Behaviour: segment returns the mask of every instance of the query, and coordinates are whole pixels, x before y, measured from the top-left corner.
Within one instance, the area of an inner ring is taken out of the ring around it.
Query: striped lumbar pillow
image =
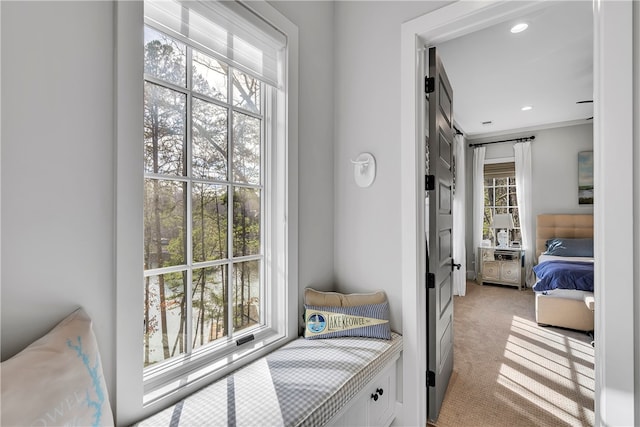
[[[387,300],[382,303],[346,307],[334,306],[319,306],[305,305],[305,326],[304,337],[308,339],[346,337],[367,337],[385,339],[391,339],[391,334],[389,322],[389,304]]]

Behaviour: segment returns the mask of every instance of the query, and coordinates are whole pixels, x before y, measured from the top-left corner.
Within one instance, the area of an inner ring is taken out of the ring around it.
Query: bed
[[[594,328],[593,267],[593,215],[581,214],[543,214],[537,216],[536,249],[538,264],[533,268],[536,275],[536,283],[533,288],[536,295],[535,300],[536,321],[540,325],[554,326],[591,332]]]

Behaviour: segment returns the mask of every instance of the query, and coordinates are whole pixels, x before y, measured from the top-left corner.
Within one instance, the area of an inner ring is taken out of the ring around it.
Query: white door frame
[[[596,263],[596,336],[603,338],[596,350],[596,425],[634,425],[634,364],[633,295],[633,241],[628,237],[633,226],[633,186],[621,191],[619,183],[633,183],[633,143],[632,6],[631,1],[606,3],[595,0],[594,5],[594,152],[596,160],[594,173],[596,202],[594,231]],[[426,405],[426,303],[424,251],[423,200],[419,184],[424,172],[424,163],[421,158],[423,139],[421,49],[482,29],[530,10],[541,7],[543,3],[496,1],[473,2],[460,1],[404,23],[401,27],[401,165],[401,250],[403,343],[403,425],[425,425],[427,420]],[[616,284],[618,288],[597,286],[604,282]],[[605,224],[605,216],[616,219]]]

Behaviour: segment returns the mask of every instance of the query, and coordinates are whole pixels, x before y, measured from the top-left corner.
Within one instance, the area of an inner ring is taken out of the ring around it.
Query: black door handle
[[[461,264],[455,264],[453,259],[451,259],[451,270],[453,271],[455,269],[460,270],[461,266]]]

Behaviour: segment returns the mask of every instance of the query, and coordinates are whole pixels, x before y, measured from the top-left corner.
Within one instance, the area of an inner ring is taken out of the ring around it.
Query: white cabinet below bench
[[[348,402],[346,407],[341,410],[328,424],[329,426],[342,427],[370,426],[381,427],[388,427],[392,422],[396,415],[396,365],[398,357],[388,363],[382,371],[372,380],[356,395]]]

